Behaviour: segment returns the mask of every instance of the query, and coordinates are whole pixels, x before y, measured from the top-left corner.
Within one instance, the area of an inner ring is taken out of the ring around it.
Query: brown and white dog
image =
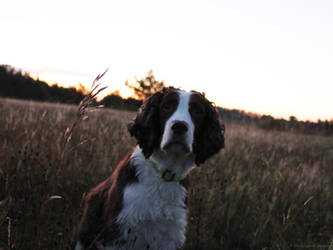
[[[185,240],[185,229],[187,222],[186,201],[188,181],[187,175],[194,166],[200,164],[224,147],[224,128],[220,125],[217,112],[211,103],[201,94],[197,92],[187,92],[173,88],[165,88],[161,91],[156,93],[145,101],[139,110],[134,122],[128,125],[130,134],[136,137],[138,144],[134,151],[122,160],[110,177],[91,190],[87,196],[79,239],[75,250],[88,249],[176,249],[181,247]]]

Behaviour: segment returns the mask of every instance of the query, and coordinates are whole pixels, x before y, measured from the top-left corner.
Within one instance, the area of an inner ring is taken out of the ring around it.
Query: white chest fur
[[[185,240],[184,232],[187,223],[186,210],[184,202],[186,194],[186,190],[179,182],[167,182],[161,179],[142,157],[136,157],[134,152],[134,161],[141,161],[137,170],[138,178],[139,182],[128,186],[124,189],[123,204],[123,208],[117,218],[118,223],[121,225],[121,233],[126,244],[123,248],[138,249],[146,249],[149,245],[149,249],[176,249],[182,246]]]

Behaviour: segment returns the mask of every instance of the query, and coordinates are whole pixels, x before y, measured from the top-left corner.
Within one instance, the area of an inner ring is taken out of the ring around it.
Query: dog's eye
[[[162,111],[168,112],[172,110],[173,108],[173,106],[169,104],[164,104],[166,105],[163,105],[162,109],[164,110]]]
[[[200,105],[192,105],[190,112],[195,116],[203,116],[204,114],[204,108]]]

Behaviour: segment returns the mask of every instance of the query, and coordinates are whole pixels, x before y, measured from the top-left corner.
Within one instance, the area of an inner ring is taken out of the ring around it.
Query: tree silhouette
[[[9,65],[0,65],[0,97],[5,97],[23,99],[42,101],[55,102],[65,103],[72,104],[78,104],[84,97],[87,91],[82,84],[80,85],[80,89],[59,87],[58,85],[54,84],[50,86],[45,82],[38,79],[33,79],[28,73],[17,70]]]
[[[119,93],[115,92],[104,97],[99,103],[99,105],[102,105],[108,108],[112,108],[119,109],[135,111],[141,106],[142,102],[142,101],[131,98],[129,98],[125,99],[120,96]]]
[[[144,78],[138,79],[136,77],[136,83],[134,84],[129,84],[128,80],[125,83],[126,86],[133,90],[136,98],[140,100],[143,100],[160,90],[164,87],[164,83],[165,82],[156,80],[152,70],[149,70]]]

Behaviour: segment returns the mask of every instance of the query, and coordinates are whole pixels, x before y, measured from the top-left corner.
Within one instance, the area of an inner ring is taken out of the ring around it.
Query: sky
[[[61,0],[54,1],[32,0],[12,0],[2,2],[0,10],[1,35],[0,44],[0,64],[9,64],[51,83],[55,82],[64,86],[73,86],[82,82],[87,88],[98,74],[109,68],[103,80],[103,84],[109,87],[106,94],[119,89],[123,95],[131,94],[124,84],[127,79],[134,84],[135,77],[142,78],[151,68],[157,80],[164,80],[165,84],[206,93],[207,98],[222,107],[239,109],[260,114],[269,114],[277,118],[289,118],[292,114],[300,120],[333,120],[333,0],[311,0],[176,0],[161,1],[157,0],[125,0],[119,1],[109,0],[81,1]]]

